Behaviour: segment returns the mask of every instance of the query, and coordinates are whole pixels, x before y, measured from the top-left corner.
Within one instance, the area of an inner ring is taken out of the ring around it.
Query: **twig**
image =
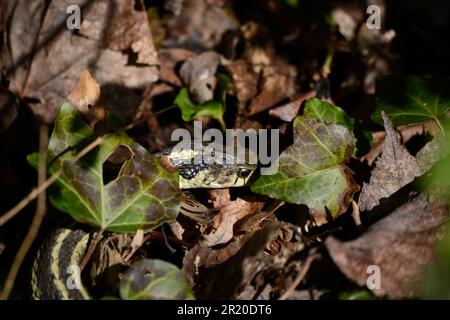
[[[317,257],[314,253],[313,255],[309,255],[300,271],[294,281],[289,288],[285,291],[283,295],[280,296],[278,300],[287,300],[292,293],[305,277],[312,263],[316,258]]]
[[[58,179],[63,172],[63,168],[60,168],[49,178],[42,183],[36,188],[34,189],[23,199],[14,207],[6,213],[0,217],[0,226],[4,225],[8,221],[12,218],[32,201],[40,194],[44,191],[54,182]],[[69,165],[73,165],[85,155],[97,146],[101,144],[106,138],[106,136],[102,136],[97,138],[87,146],[83,149],[73,158],[69,161]]]
[[[90,245],[86,253],[80,263],[80,270],[83,271],[83,270],[89,261],[93,254],[95,250],[103,235],[104,230],[99,230],[101,231],[97,232],[93,241]]]
[[[3,289],[0,295],[0,300],[7,300],[14,285],[15,280],[19,270],[27,254],[37,235],[46,211],[46,192],[41,192],[37,200],[37,206],[34,217],[27,234],[20,247],[16,255],[8,275]],[[38,184],[42,185],[46,178],[46,169],[47,155],[46,151],[48,142],[48,128],[44,123],[40,127],[39,155],[38,174]]]

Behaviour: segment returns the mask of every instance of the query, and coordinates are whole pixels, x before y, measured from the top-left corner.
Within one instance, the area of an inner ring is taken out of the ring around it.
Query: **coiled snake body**
[[[91,299],[86,289],[74,282],[74,274],[77,270],[72,269],[78,266],[85,253],[90,237],[89,233],[81,229],[58,228],[46,239],[38,251],[32,269],[32,299],[55,300],[74,300]],[[245,186],[256,169],[256,165],[245,163],[239,163],[235,157],[222,153],[216,154],[214,158],[222,161],[204,161],[200,163],[192,161],[199,152],[203,152],[203,147],[196,149],[193,144],[191,149],[182,152],[171,150],[158,154],[158,156],[167,158],[177,169],[180,176],[179,185],[181,189],[204,188],[222,188]],[[189,198],[182,202],[180,212],[188,215],[196,211]]]

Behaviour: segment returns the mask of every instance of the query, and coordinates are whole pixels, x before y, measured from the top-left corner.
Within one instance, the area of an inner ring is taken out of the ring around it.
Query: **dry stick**
[[[291,285],[285,292],[282,296],[280,296],[278,300],[287,300],[292,293],[305,277],[310,267],[312,262],[316,259],[316,255],[312,254],[314,255],[309,255],[302,268],[294,281]]]
[[[0,295],[0,300],[7,300],[14,285],[15,280],[26,255],[34,241],[37,235],[46,211],[46,192],[41,192],[37,200],[37,206],[34,217],[27,234],[20,247],[16,255],[7,277],[4,287]],[[39,152],[38,175],[38,184],[40,185],[46,180],[46,171],[47,155],[46,151],[48,142],[48,128],[44,123],[40,127]]]
[[[93,241],[89,247],[81,262],[80,263],[80,270],[83,271],[83,270],[92,256],[96,248],[102,237],[104,230],[100,230],[95,236],[94,240]]]
[[[60,168],[49,178],[42,183],[36,188],[34,189],[23,199],[14,207],[2,216],[0,218],[0,226],[4,225],[8,221],[12,218],[25,207],[41,193],[46,190],[49,186],[59,178],[64,169]],[[85,155],[97,146],[101,144],[106,138],[106,136],[102,136],[97,138],[87,146],[83,149],[73,158],[69,161],[69,165],[73,165]]]

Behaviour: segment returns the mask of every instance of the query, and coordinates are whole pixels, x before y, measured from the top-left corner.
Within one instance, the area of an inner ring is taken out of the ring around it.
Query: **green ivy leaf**
[[[135,263],[124,275],[120,283],[120,295],[122,299],[127,300],[183,300],[194,299],[194,296],[183,273],[179,268],[172,264],[161,260],[153,259],[146,259]]]
[[[327,102],[320,100],[316,98],[311,98],[306,102],[304,110],[304,115],[309,117],[318,119],[323,121],[340,125],[346,127],[349,131],[353,131],[355,119],[351,119],[342,108],[333,105]]]
[[[190,98],[189,93],[187,88],[181,88],[174,102],[174,104],[178,106],[181,111],[183,121],[189,122],[200,116],[207,116],[217,120],[225,130],[225,124],[223,118],[226,108],[226,92],[229,81],[228,77],[222,74],[218,74],[218,85],[214,99],[210,100],[198,105],[193,102]]]
[[[106,230],[117,232],[133,232],[139,229],[152,229],[166,222],[174,221],[179,211],[181,200],[181,192],[178,186],[178,173],[170,173],[159,163],[158,158],[152,155],[144,148],[128,137],[125,133],[109,134],[104,142],[94,149],[73,165],[69,163],[85,145],[94,140],[94,134],[91,128],[83,122],[78,113],[69,103],[64,103],[57,116],[54,129],[48,145],[48,156],[50,163],[48,170],[50,175],[63,167],[63,173],[53,185],[50,190],[50,199],[53,205],[60,210],[69,214],[77,221]],[[103,164],[119,147],[123,150],[127,150],[129,157],[123,164],[117,177],[106,184],[103,178]],[[37,154],[33,154],[28,157],[30,163],[35,167],[37,166]]]
[[[450,108],[450,78],[446,77],[423,78],[416,76],[384,76],[377,80],[376,85],[376,95],[377,109],[372,116],[372,120],[378,124],[382,124],[381,109],[389,116],[395,126],[411,124],[427,120],[433,119],[442,127],[440,122],[442,117]]]
[[[333,218],[346,211],[355,191],[359,189],[344,164],[351,157],[354,146],[354,139],[352,133],[346,128],[340,125],[326,123],[316,119],[303,116],[299,116],[294,119],[294,143],[281,154],[279,160],[279,170],[276,174],[261,176],[251,187],[252,191],[295,204],[306,204],[317,221],[325,223],[330,213]]]
[[[353,156],[359,156],[364,154],[369,151],[372,141],[372,133],[364,129],[364,127],[361,121],[356,121],[348,116],[346,112],[342,108],[316,98],[311,98],[305,103],[304,115],[309,117],[318,119],[327,122],[344,126],[350,131],[352,131],[355,137],[355,146]]]

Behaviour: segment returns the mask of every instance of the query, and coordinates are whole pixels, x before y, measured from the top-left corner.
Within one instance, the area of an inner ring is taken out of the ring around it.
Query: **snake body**
[[[32,291],[32,298],[39,300],[81,300],[90,299],[88,292],[81,283],[81,277],[78,266],[85,253],[90,237],[89,233],[81,229],[59,228],[50,234],[38,251],[34,260],[31,279]],[[246,185],[256,169],[256,165],[245,163],[240,163],[232,156],[222,153],[215,154],[217,160],[205,158],[208,161],[193,161],[199,153],[205,146],[197,147],[193,144],[191,149],[179,151],[176,147],[156,155],[161,158],[167,158],[178,171],[180,176],[179,185],[181,189],[204,188],[220,188],[237,187]],[[187,198],[182,202],[180,212],[189,216],[197,211],[204,210],[204,206],[198,210],[198,204],[191,199]]]

